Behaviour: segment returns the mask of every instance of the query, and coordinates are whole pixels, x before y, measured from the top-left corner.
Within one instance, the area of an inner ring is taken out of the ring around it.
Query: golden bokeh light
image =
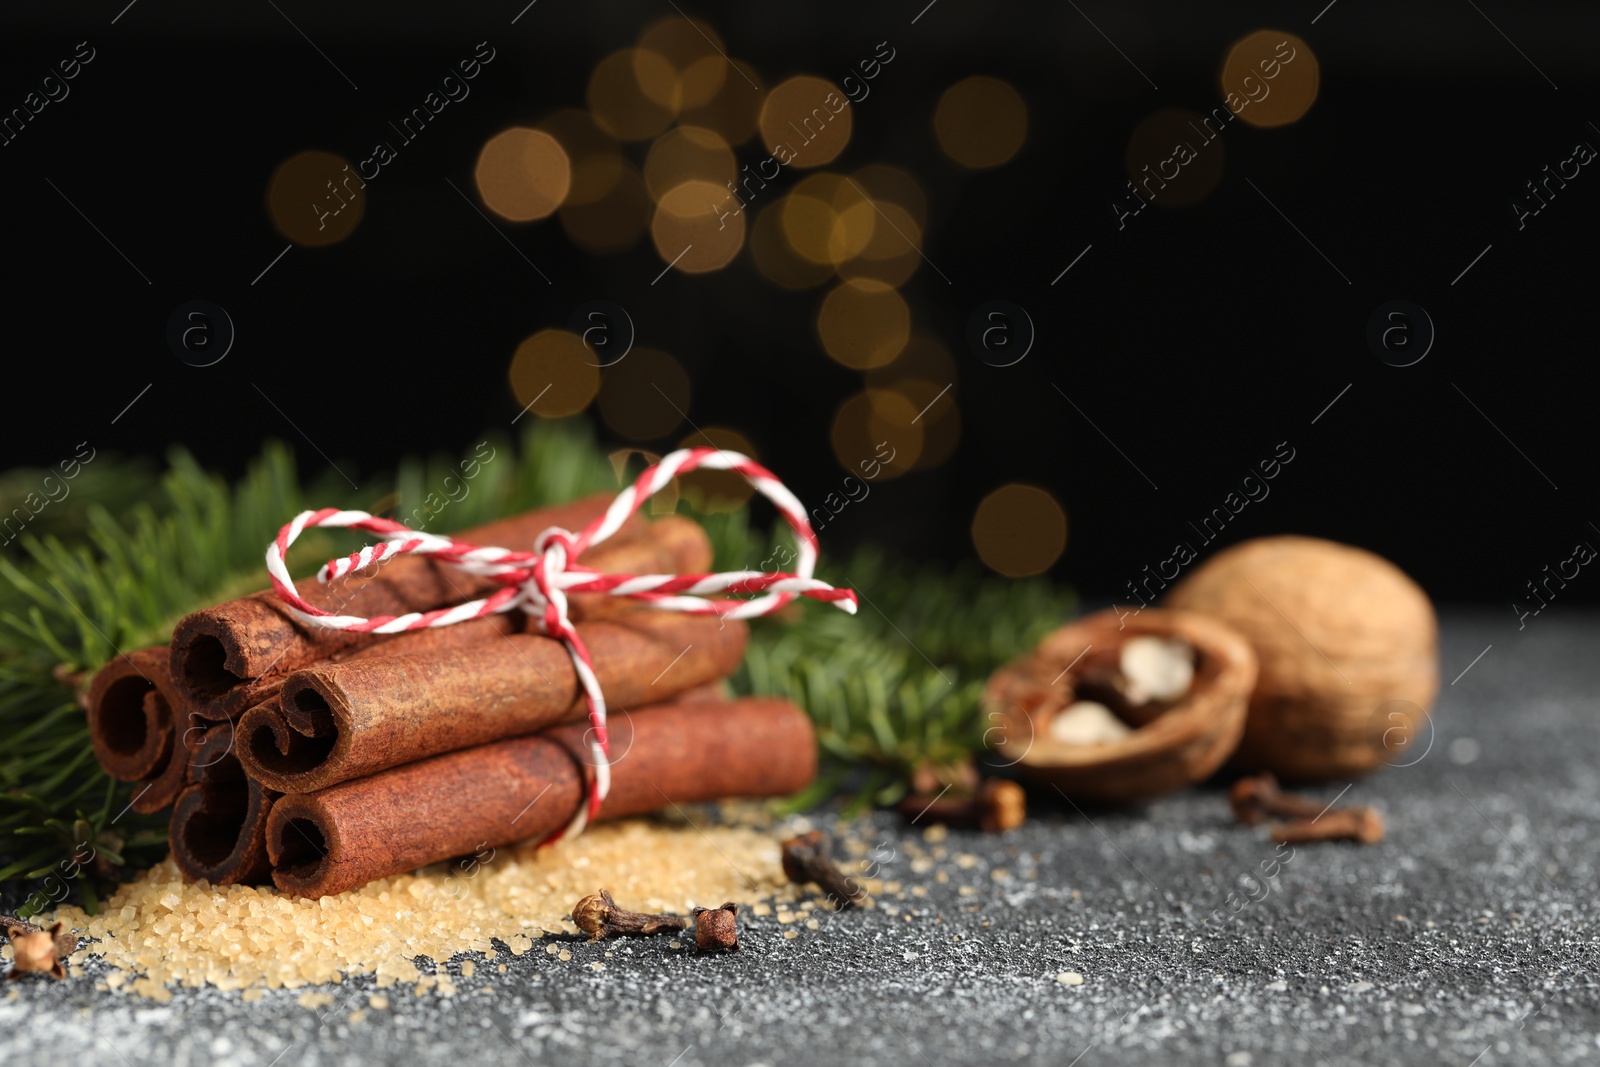
[[[1021,95],[1006,82],[988,76],[972,76],[954,85],[941,96],[934,116],[934,129],[941,148],[954,162],[971,169],[993,168],[1009,162],[1021,148],[1026,138],[1028,123],[1027,107]]]
[[[1223,62],[1220,80],[1226,109],[1245,122],[1258,127],[1267,128],[1290,124],[1302,118],[1314,104],[1319,92],[1320,71],[1317,57],[1300,37],[1281,31],[1264,29],[1251,33],[1231,46]]]
[[[803,258],[813,263],[835,265],[863,252],[872,239],[876,224],[876,213],[871,202],[843,178],[834,174],[824,173],[805,178],[785,199],[783,215],[784,233],[791,248]]]
[[[556,139],[574,165],[583,159],[595,154],[615,154],[620,144],[615,137],[602,128],[591,113],[575,108],[563,108],[552,113],[537,123],[535,128],[544,131]]]
[[[519,405],[541,417],[556,418],[574,415],[584,410],[595,397],[600,385],[600,368],[590,361],[588,350],[577,335],[565,330],[548,329],[539,332],[523,341],[516,349],[509,372],[510,382]]]
[[[846,399],[837,410],[830,434],[834,453],[841,466],[854,475],[872,481],[892,479],[913,470],[923,448],[923,429],[916,417],[918,413],[908,398],[891,390],[869,388]]]
[[[972,541],[981,559],[991,569],[1008,577],[1025,577],[1039,574],[1049,569],[1064,551],[1067,538],[1067,515],[1054,497],[1043,489],[1021,484],[1009,484],[994,490],[978,506],[971,525]]]
[[[869,387],[886,389],[906,397],[920,413],[918,423],[924,429],[924,446],[914,466],[918,470],[930,469],[947,461],[959,445],[962,425],[955,389],[957,378],[956,362],[944,345],[930,335],[911,338],[899,356],[888,364],[867,371],[864,376]]]
[[[711,182],[724,188],[737,177],[738,167],[734,155],[725,140],[713,130],[692,126],[678,126],[653,141],[642,172],[651,197],[658,200],[674,187],[695,179]]]
[[[805,259],[793,250],[784,231],[784,219],[788,197],[783,198],[760,211],[751,229],[750,248],[757,267],[763,276],[780,287],[791,290],[801,290],[818,286],[829,280],[833,274],[831,265]]]
[[[757,132],[760,113],[766,97],[764,84],[752,66],[743,60],[732,58],[726,61],[731,69],[713,98],[703,106],[686,108],[678,115],[681,123],[713,129],[730,145],[742,145]]]
[[[866,371],[865,376],[868,385],[884,386],[896,379],[915,378],[931,382],[952,383],[957,380],[957,366],[948,349],[934,337],[925,335],[912,338],[893,362]]]
[[[852,369],[863,370],[887,364],[899,354],[909,339],[910,311],[901,295],[890,286],[871,279],[860,279],[846,282],[830,291],[824,299],[817,321],[817,329],[824,348],[834,360]]]
[[[334,153],[311,150],[296,154],[278,166],[269,180],[266,200],[269,214],[277,231],[293,243],[308,247],[326,246],[345,240],[363,219],[366,201],[365,186],[356,168]]]
[[[737,472],[700,469],[679,476],[684,497],[702,512],[735,511],[750,500],[756,490],[748,478]],[[731,428],[708,426],[684,437],[678,444],[679,448],[713,447],[737,452],[759,461],[753,445],[745,435]]]
[[[623,437],[634,440],[652,440],[671,433],[687,418],[691,400],[690,378],[676,359],[664,352],[648,348],[634,348],[624,359],[604,369],[598,405],[606,425]]]
[[[1153,113],[1138,124],[1130,136],[1125,155],[1125,167],[1136,189],[1122,198],[1123,211],[1140,211],[1140,199],[1164,207],[1183,207],[1201,202],[1216,188],[1225,169],[1225,148],[1214,122],[1208,126],[1205,117],[1186,109],[1166,108]]]
[[[861,168],[852,175],[850,180],[877,203],[896,203],[909,213],[919,230],[926,229],[928,221],[928,207],[926,194],[917,181],[908,171],[898,167],[874,163]]]
[[[629,249],[639,240],[648,224],[652,204],[642,177],[632,165],[618,156],[590,156],[579,164],[574,173],[574,189],[589,189],[582,201],[572,195],[560,210],[560,220],[569,238],[586,251],[596,254],[612,254]],[[606,190],[591,200],[593,189],[603,185]]]
[[[721,38],[708,23],[670,14],[658,20],[641,34],[635,54],[635,75],[645,95],[655,103],[677,114],[687,108],[701,107],[711,102],[730,76]]]
[[[722,268],[735,257],[744,243],[745,217],[743,213],[733,214],[737,207],[727,187],[701,180],[689,180],[667,191],[660,199],[650,228],[655,247],[665,263],[684,273],[702,273]]]
[[[902,285],[913,275],[922,262],[920,250],[921,232],[911,214],[899,204],[888,202],[874,202],[870,204],[877,219],[871,239],[855,257],[840,265],[838,274],[845,279],[870,279],[895,287]]]
[[[474,174],[480,196],[488,209],[510,221],[528,221],[545,218],[557,210],[567,196],[571,182],[570,162],[563,148],[551,134],[536,129],[513,127],[496,135],[485,144],[479,155]]]
[[[950,378],[940,382],[917,378],[895,379],[888,389],[904,398],[921,414],[916,423],[923,428],[923,447],[913,465],[914,470],[928,470],[940,466],[953,455],[960,442],[962,425],[959,408]]]
[[[645,468],[659,464],[663,458],[660,454],[643,448],[624,448],[615,450],[608,455],[619,489],[636,480]],[[673,478],[649,498],[644,508],[652,515],[669,515],[675,513],[680,496],[680,478]]]
[[[773,88],[764,101],[759,118],[759,127],[765,144],[777,163],[802,169],[825,165],[833,161],[847,146],[851,135],[853,118],[848,98],[829,80],[802,74],[791,78]]]
[[[671,124],[675,112],[647,96],[636,74],[636,49],[623,49],[606,57],[595,68],[588,83],[587,100],[591,111],[600,127],[618,139],[625,141],[645,140],[657,136]]]

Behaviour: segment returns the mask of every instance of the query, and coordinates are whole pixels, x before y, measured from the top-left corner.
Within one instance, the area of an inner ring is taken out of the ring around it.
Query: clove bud
[[[985,780],[974,794],[956,795],[948,793],[930,798],[924,795],[909,795],[896,807],[902,816],[914,822],[927,817],[931,823],[943,823],[947,825],[975,825],[987,833],[1001,832],[1022,826],[1027,820],[1026,794],[1021,786],[1008,780],[993,778]]]
[[[1274,775],[1268,771],[1255,776],[1242,778],[1235,782],[1230,791],[1230,801],[1235,817],[1245,825],[1258,825],[1269,817],[1296,819],[1314,819],[1325,810],[1322,804],[1312,799],[1282,792]]]
[[[633,913],[618,906],[607,890],[602,889],[597,893],[584,897],[572,909],[571,916],[580,931],[589,935],[591,940],[622,936],[648,936],[685,929],[689,924],[685,918],[670,913],[656,914]]]
[[[814,830],[782,842],[782,864],[785,875],[795,884],[815,884],[831,899],[839,910],[852,906],[864,906],[868,898],[864,888],[843,873],[831,857],[832,841],[824,831]]]
[[[728,902],[715,909],[696,907],[692,912],[695,929],[696,950],[701,953],[721,953],[737,951],[739,947],[737,932],[737,918],[738,904]]]
[[[76,936],[64,930],[63,923],[57,921],[47,930],[39,928],[31,923],[8,916],[0,916],[0,927],[8,936],[14,950],[14,964],[7,978],[17,979],[28,973],[45,973],[59,979],[67,977],[62,960],[77,950],[78,942]]]
[[[1298,844],[1325,841],[1349,840],[1364,844],[1375,844],[1382,840],[1385,830],[1382,818],[1376,810],[1368,807],[1352,807],[1331,810],[1314,819],[1303,819],[1275,826],[1272,831],[1272,839],[1278,843]]]

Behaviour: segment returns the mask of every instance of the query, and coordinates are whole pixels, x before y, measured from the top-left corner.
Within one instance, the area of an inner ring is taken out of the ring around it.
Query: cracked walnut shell
[[[1058,788],[1071,799],[1100,803],[1128,803],[1154,798],[1207,778],[1232,754],[1244,728],[1247,700],[1256,679],[1256,659],[1246,639],[1224,623],[1195,613],[1150,609],[1134,613],[1110,609],[1073,622],[1048,634],[1034,651],[994,673],[985,692],[990,743],[1021,777]],[[1184,691],[1162,700],[1128,699],[1128,683],[1118,667],[1122,648],[1137,636],[1173,640],[1193,651],[1193,677]],[[1097,743],[1071,743],[1051,729],[1052,719],[1089,700],[1107,707],[1130,728],[1125,735]]]

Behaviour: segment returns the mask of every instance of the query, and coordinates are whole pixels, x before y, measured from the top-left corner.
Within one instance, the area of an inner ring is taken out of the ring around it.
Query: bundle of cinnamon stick
[[[562,644],[527,627],[521,612],[395,635],[357,634],[303,626],[268,591],[199,611],[178,623],[170,645],[119,655],[94,677],[87,717],[94,752],[110,775],[138,783],[132,806],[143,813],[173,807],[168,840],[184,877],[220,885],[274,883],[280,890],[314,898],[483,848],[545,837],[569,823],[595,774],[588,751],[586,706],[570,655]],[[748,629],[738,620],[635,609],[625,600],[575,595],[570,608],[610,708],[611,790],[599,818],[613,819],[682,803],[796,792],[815,775],[816,753],[810,720],[798,707],[780,700],[722,698],[717,686],[742,659]],[[369,616],[432,610],[486,594],[493,584],[419,556],[405,556],[301,593],[322,610]],[[675,515],[648,522],[633,515],[616,534],[585,553],[583,564],[610,573],[671,574],[708,571],[712,547],[699,525]],[[463,532],[463,540],[527,550],[548,526],[578,529],[604,512],[610,497],[598,496]]]

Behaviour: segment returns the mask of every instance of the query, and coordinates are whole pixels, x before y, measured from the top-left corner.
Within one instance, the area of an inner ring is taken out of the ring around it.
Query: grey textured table
[[[1005,837],[952,833],[947,848],[979,858],[975,867],[941,863],[949,881],[911,873],[900,820],[877,816],[887,877],[929,887],[908,921],[877,911],[831,917],[822,930],[786,941],[774,917],[749,919],[739,955],[699,960],[654,941],[605,945],[617,953],[600,973],[580,965],[600,947],[573,945],[576,966],[536,951],[510,958],[508,975],[483,966],[454,999],[390,989],[392,1008],[348,1021],[374,983],[364,978],[330,989],[341,1001],[320,1013],[297,1005],[298,992],[270,993],[252,1005],[214,991],[182,991],[167,1005],[94,991],[92,975],[66,983],[18,982],[0,996],[0,1054],[7,1065],[260,1064],[543,1062],[671,1065],[826,1063],[1270,1064],[1426,1063],[1450,1066],[1600,1062],[1595,889],[1600,813],[1599,618],[1546,613],[1519,633],[1511,611],[1445,617],[1443,684],[1431,749],[1412,748],[1405,763],[1355,783],[1345,798],[1380,806],[1390,829],[1381,846],[1305,845],[1276,874],[1265,897],[1232,911],[1274,848],[1259,832],[1232,823],[1221,791],[1200,788],[1135,811],[1081,813],[1040,803],[1028,828]],[[1068,970],[1084,977],[1076,987],[1056,980]]]

